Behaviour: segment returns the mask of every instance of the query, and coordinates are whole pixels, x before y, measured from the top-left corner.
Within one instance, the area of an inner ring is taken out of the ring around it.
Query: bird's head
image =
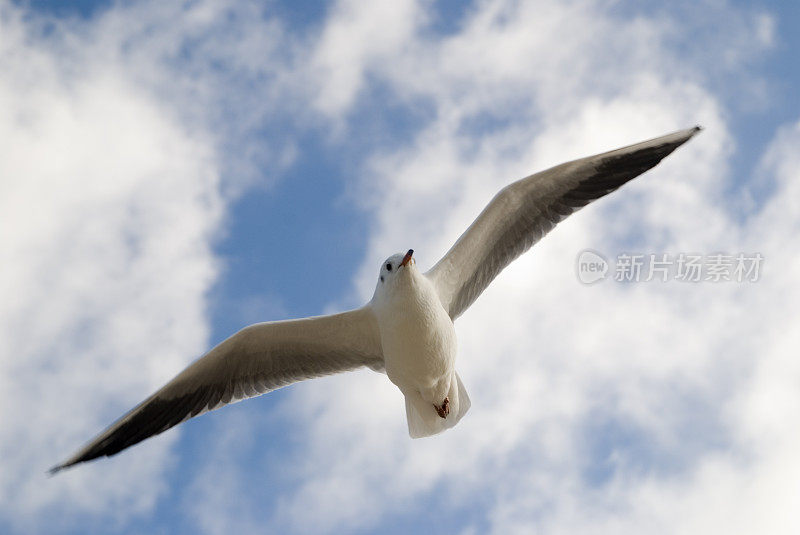
[[[409,249],[406,253],[399,253],[391,256],[384,261],[381,266],[376,291],[376,296],[391,294],[402,282],[410,280],[410,275],[417,269],[413,257],[413,249]]]
[[[409,249],[406,253],[400,253],[393,255],[385,260],[381,267],[379,277],[379,284],[386,284],[395,281],[402,273],[409,274],[411,269],[415,269],[415,262],[412,257],[413,253],[413,249]]]

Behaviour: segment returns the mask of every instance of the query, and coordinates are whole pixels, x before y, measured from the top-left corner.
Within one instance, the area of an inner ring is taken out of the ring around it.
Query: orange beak
[[[402,266],[406,266],[410,261],[414,252],[413,249],[409,249],[405,256],[404,257],[400,265]]]

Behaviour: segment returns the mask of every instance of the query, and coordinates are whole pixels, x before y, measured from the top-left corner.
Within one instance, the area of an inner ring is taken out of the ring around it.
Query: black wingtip
[[[685,138],[685,140],[691,139],[693,137],[704,129],[701,125],[694,125],[696,126],[680,131],[676,132],[676,134],[682,134]]]
[[[53,466],[46,471],[47,475],[51,477],[66,469],[70,468],[77,464],[81,462],[80,460],[70,459],[58,464]]]
[[[676,132],[676,134],[681,134],[682,140],[679,144],[682,144],[691,139],[705,128],[699,125],[695,125],[695,126],[682,131]]]
[[[48,469],[46,473],[49,477],[51,477],[55,475],[67,467],[66,465],[57,465]]]

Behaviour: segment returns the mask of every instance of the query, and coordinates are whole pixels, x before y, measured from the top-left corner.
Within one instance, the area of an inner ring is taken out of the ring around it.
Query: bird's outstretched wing
[[[699,126],[608,152],[572,161],[535,174],[511,184],[500,191],[446,254],[426,275],[433,280],[443,305],[453,320],[461,315],[506,266],[540,239],[559,222],[585,205],[609,193],[658,164],[661,160],[700,131]]]
[[[188,367],[166,385],[112,424],[73,456],[49,471],[54,473],[69,466],[104,456],[110,456],[149,437],[156,435],[188,419],[230,403],[262,394],[301,380],[355,369],[363,365],[381,371],[384,363],[377,323],[371,310],[366,307],[342,313],[302,319],[256,324],[247,327],[224,341]]]

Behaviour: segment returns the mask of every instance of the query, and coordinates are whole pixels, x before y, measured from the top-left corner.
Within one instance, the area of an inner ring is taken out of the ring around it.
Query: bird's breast
[[[387,375],[400,389],[413,388],[422,391],[431,388],[445,377],[449,377],[453,370],[457,345],[453,323],[433,292],[418,291],[409,292],[393,304],[393,313],[381,321],[380,330]]]

